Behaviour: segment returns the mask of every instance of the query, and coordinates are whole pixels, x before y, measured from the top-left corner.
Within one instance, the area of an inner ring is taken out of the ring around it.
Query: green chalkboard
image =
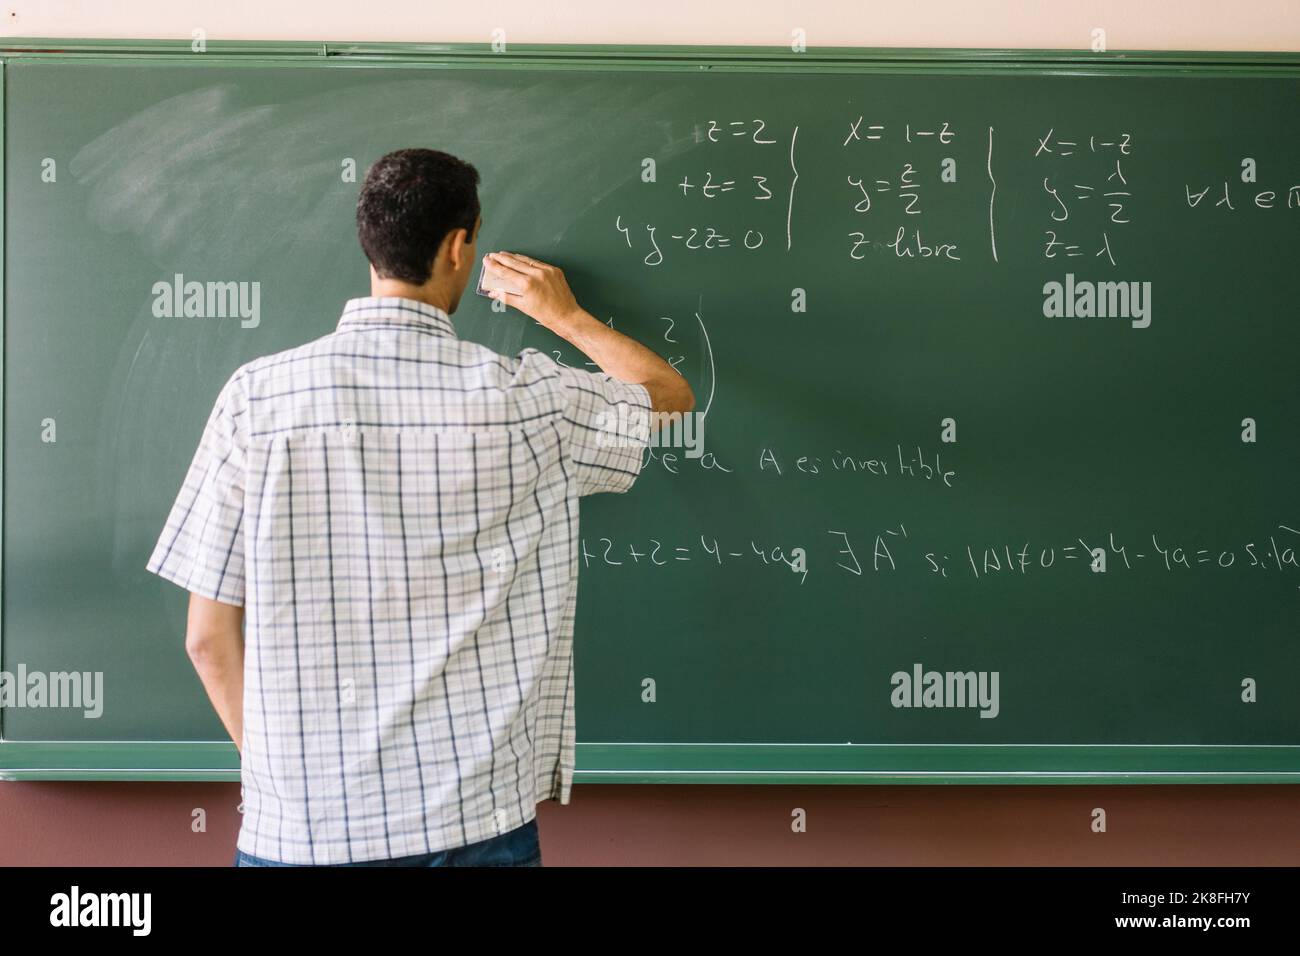
[[[443,148],[475,163],[483,175],[484,249],[510,248],[562,264],[585,307],[668,357],[695,387],[703,446],[655,448],[633,493],[585,501],[576,662],[580,781],[1300,781],[1300,420],[1297,240],[1300,236],[1300,56],[539,48],[506,51],[443,46],[103,44],[33,41],[4,47],[3,623],[0,671],[103,675],[97,717],[78,707],[6,706],[0,713],[0,777],[233,778],[238,764],[183,652],[185,594],[143,570],[220,386],[240,363],[329,333],[345,300],[368,290],[352,217],[359,177],[386,150],[415,145]],[[503,352],[539,347],[574,365],[584,357],[540,328],[471,294],[453,318],[460,334]],[[158,302],[192,282],[243,289],[245,312],[174,318]]]

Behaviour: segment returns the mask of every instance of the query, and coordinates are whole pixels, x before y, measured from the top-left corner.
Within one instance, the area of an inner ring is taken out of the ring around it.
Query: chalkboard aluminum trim
[[[4,352],[5,332],[5,314],[4,307],[6,299],[5,282],[6,259],[5,254],[5,203],[6,159],[5,131],[7,127],[6,104],[5,63],[0,60],[0,673],[5,669],[4,644],[3,596],[4,590],[4,530],[5,526],[4,501],[5,480],[4,461],[4,434],[5,356]],[[0,748],[4,747],[4,709],[0,707]]]
[[[1300,54],[1292,52],[1226,51],[1107,51],[1020,49],[815,47],[797,55],[785,47],[727,46],[530,44],[508,46],[504,52],[494,53],[488,44],[321,41],[207,41],[204,53],[194,53],[188,40],[13,38],[0,42],[0,58],[188,63],[199,65],[265,65],[270,62],[302,66],[336,65],[369,67],[508,68],[707,70],[754,72],[849,72],[1093,74],[1174,73],[1190,76],[1230,73],[1292,73],[1300,68]]]
[[[1300,745],[1097,744],[711,744],[579,743],[574,782],[597,784],[937,784],[1006,785],[1300,783]],[[240,762],[232,744],[213,741],[10,741],[0,744],[0,780],[65,780],[238,781]]]

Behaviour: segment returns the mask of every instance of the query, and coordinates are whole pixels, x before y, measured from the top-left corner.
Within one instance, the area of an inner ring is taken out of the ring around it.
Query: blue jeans
[[[515,829],[477,843],[427,854],[353,863],[331,864],[337,866],[448,866],[471,867],[507,866],[542,867],[537,823],[535,818]],[[256,857],[237,850],[234,863],[236,867],[271,867],[294,866],[304,864],[287,864]]]

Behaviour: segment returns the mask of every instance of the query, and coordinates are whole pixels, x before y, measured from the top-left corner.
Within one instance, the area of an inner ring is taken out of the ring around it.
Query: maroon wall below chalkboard
[[[1287,785],[954,787],[948,786],[670,786],[578,785],[569,806],[542,803],[539,816],[544,865],[991,865],[1300,866],[1300,787]],[[0,782],[0,865],[229,865],[239,824],[237,784],[82,783]],[[791,833],[791,813],[797,807],[807,812],[807,833]],[[1107,812],[1107,833],[1091,832],[1092,811],[1099,806]],[[207,832],[191,832],[194,809],[206,810]]]

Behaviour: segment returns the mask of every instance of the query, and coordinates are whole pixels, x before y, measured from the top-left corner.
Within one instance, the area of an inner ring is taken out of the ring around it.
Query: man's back
[[[510,359],[458,339],[443,311],[403,297],[351,299],[334,334],[246,364],[224,387],[149,569],[215,601],[247,605],[241,851],[289,863],[335,863],[406,856],[475,843],[532,820],[538,799],[568,800],[573,758],[572,625],[576,592],[578,496],[631,487],[643,452],[635,442],[613,441],[600,425],[633,411],[648,415],[651,400],[645,387],[560,366],[534,350]]]

